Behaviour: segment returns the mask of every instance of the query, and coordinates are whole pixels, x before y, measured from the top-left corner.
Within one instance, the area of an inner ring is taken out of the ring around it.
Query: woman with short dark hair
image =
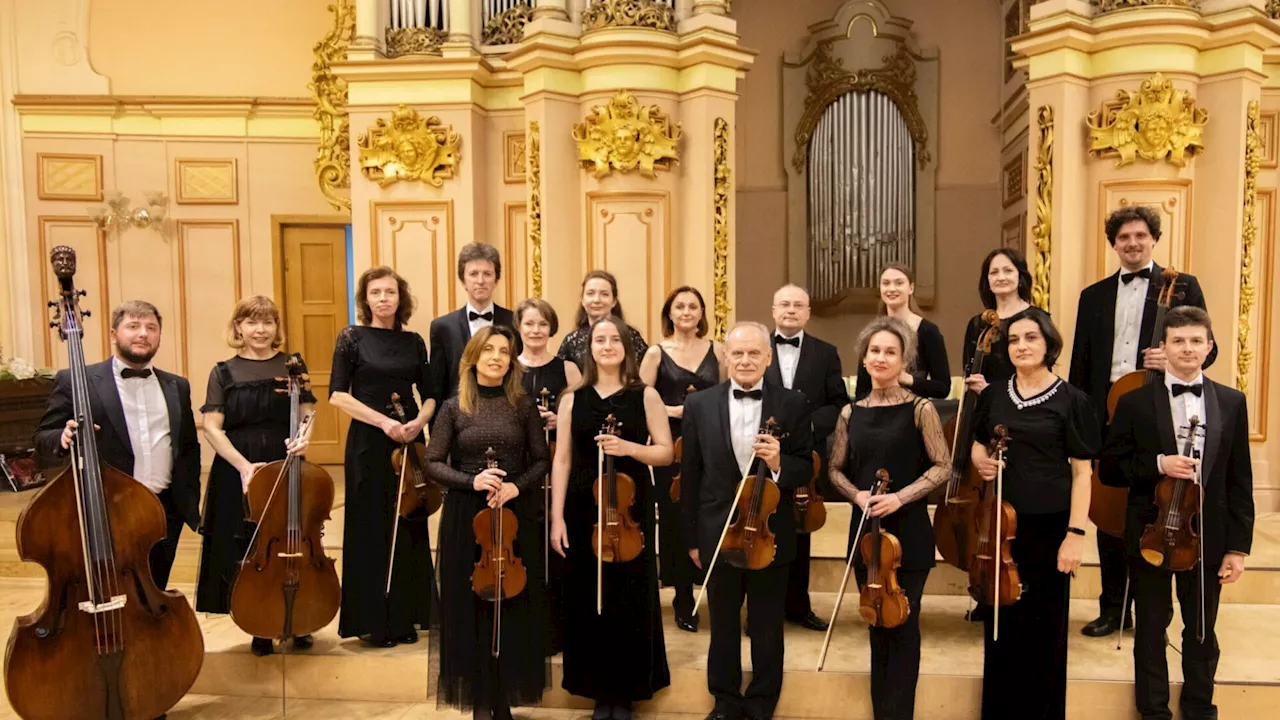
[[[978,286],[979,294],[985,309],[996,311],[1000,321],[1001,332],[987,355],[982,373],[969,374],[965,378],[966,388],[979,393],[989,384],[1003,384],[1014,373],[1008,357],[1005,337],[1009,318],[1031,306],[1032,278],[1024,256],[1015,249],[999,248],[990,252],[983,261]],[[986,327],[982,317],[982,312],[971,318],[966,328],[963,357],[964,372],[968,372],[978,346],[979,339]]]

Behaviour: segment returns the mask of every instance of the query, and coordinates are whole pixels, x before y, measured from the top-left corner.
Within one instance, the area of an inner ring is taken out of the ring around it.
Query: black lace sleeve
[[[457,448],[453,448],[456,431],[455,424],[460,413],[456,397],[445,402],[436,416],[429,444],[425,452],[426,472],[429,478],[444,487],[458,489],[473,489],[473,477],[455,468],[447,462],[451,452],[457,452]]]
[[[350,392],[352,378],[358,359],[358,351],[355,331],[351,325],[341,331],[336,339],[332,365],[329,391],[331,395],[336,392]]]

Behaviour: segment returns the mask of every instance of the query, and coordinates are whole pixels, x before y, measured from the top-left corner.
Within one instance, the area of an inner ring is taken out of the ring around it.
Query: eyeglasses
[[[786,310],[792,309],[799,310],[804,310],[809,307],[807,303],[801,302],[794,302],[784,301],[773,305],[774,308]]]

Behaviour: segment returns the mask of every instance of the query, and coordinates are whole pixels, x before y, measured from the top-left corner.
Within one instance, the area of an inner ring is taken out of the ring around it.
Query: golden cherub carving
[[[1188,157],[1203,149],[1202,134],[1208,119],[1207,111],[1196,106],[1185,90],[1174,90],[1172,81],[1158,73],[1141,84],[1139,92],[1118,91],[1117,98],[1123,105],[1115,110],[1090,112],[1087,122],[1090,130],[1090,152],[1098,155],[1113,150],[1119,154],[1118,167],[1132,163],[1136,156],[1155,161],[1167,158],[1175,166],[1184,167]]]
[[[573,124],[572,133],[578,145],[579,161],[599,179],[615,169],[625,173],[637,169],[646,177],[655,177],[655,166],[668,167],[678,161],[677,141],[682,137],[679,124],[672,124],[669,117],[656,105],[642,106],[634,95],[624,90],[617,92],[606,105],[594,106],[584,122]]]
[[[439,117],[433,116],[424,119],[413,109],[400,105],[389,122],[381,118],[377,119],[376,124],[358,139],[361,171],[366,178],[385,187],[401,180],[418,180],[436,187],[442,186],[444,179],[453,177],[460,155],[460,137],[451,127],[443,125]]]

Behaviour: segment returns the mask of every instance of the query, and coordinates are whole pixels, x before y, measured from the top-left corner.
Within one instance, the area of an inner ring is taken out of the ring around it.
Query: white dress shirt
[[[486,308],[480,309],[474,307],[468,302],[465,309],[470,327],[470,335],[473,336],[477,333],[479,329],[493,325],[492,319],[488,320],[482,318],[470,319],[470,314],[474,312],[479,314],[495,312],[495,306],[493,302],[489,303]]]
[[[777,343],[774,348],[778,360],[778,364],[784,387],[792,390],[801,347],[794,347]],[[802,330],[794,336],[799,339],[802,347],[804,339],[804,331]],[[781,331],[775,330],[774,336],[785,337]]]
[[[153,371],[148,378],[123,378],[122,371],[126,366],[113,356],[112,363],[113,375],[119,395],[135,460],[132,476],[154,493],[159,493],[169,487],[171,483],[173,460],[168,410],[160,383],[150,363],[146,369]]]
[[[1148,279],[1136,277],[1126,284],[1120,279],[1127,271],[1122,270],[1117,279],[1117,291],[1114,321],[1113,352],[1112,350],[1110,381],[1114,382],[1124,375],[1137,369],[1138,349],[1145,301],[1150,283]],[[1150,261],[1146,268],[1154,270],[1154,261]]]
[[[1199,418],[1193,448],[1193,457],[1202,458],[1205,439],[1205,416],[1203,392],[1204,377],[1202,372],[1191,383],[1184,383],[1171,373],[1165,373],[1165,385],[1169,399],[1175,435],[1175,441],[1178,453],[1183,453],[1187,439],[1188,422],[1190,418]],[[1172,393],[1174,383],[1189,385],[1201,384],[1203,393],[1199,396],[1191,392],[1184,392],[1175,398]],[[1158,469],[1163,473],[1160,454],[1157,458]]]

